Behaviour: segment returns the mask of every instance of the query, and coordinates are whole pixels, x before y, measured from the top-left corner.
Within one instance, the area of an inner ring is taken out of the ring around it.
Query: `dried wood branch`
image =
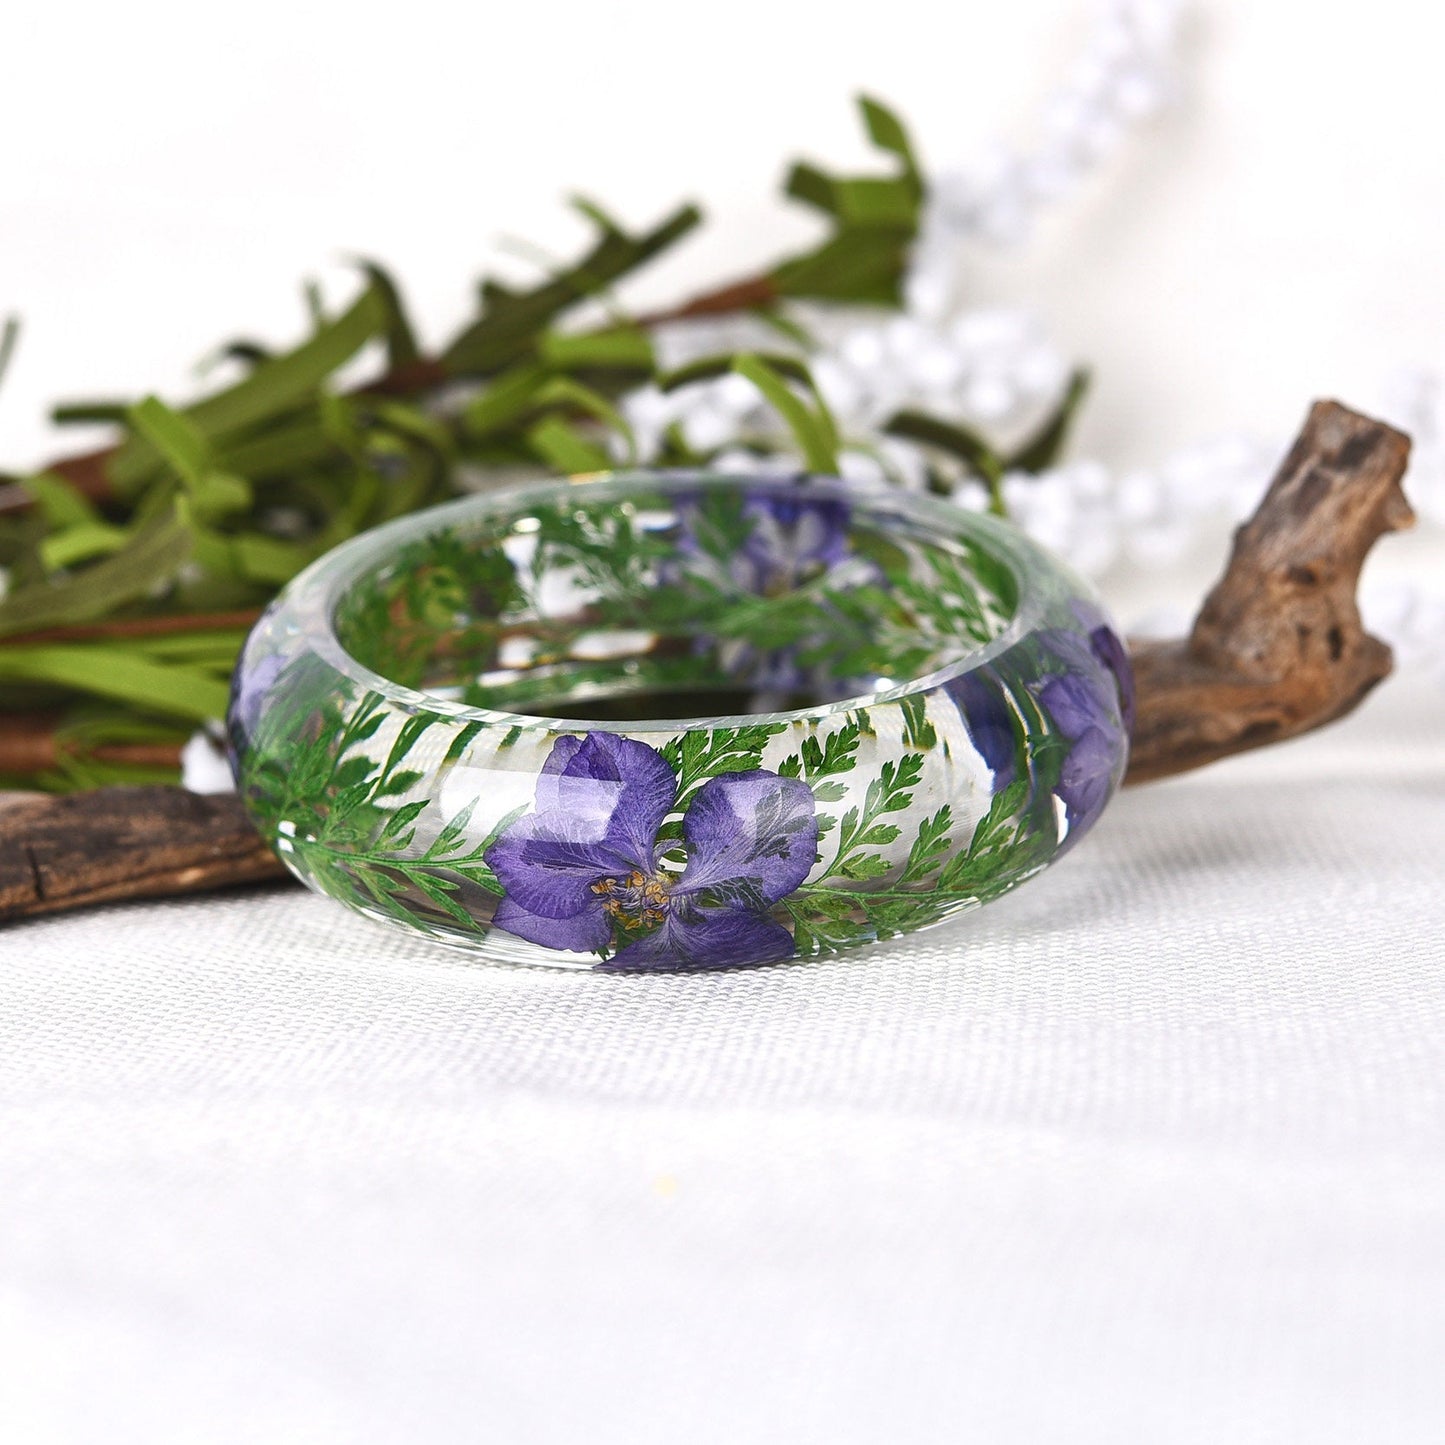
[[[109,788],[57,797],[18,793],[0,794],[0,920],[45,914],[102,902],[190,893],[284,876],[282,866],[256,833],[235,795],[203,796],[166,786]]]
[[[1208,596],[1187,639],[1130,644],[1139,701],[1127,781],[1142,782],[1191,769],[1248,749],[1287,739],[1335,720],[1352,710],[1391,670],[1390,647],[1364,630],[1355,597],[1363,558],[1382,534],[1410,526],[1415,519],[1400,487],[1411,445],[1406,435],[1330,400],[1316,403],[1252,519],[1238,530],[1226,572]]]
[[[1413,515],[1399,486],[1410,448],[1405,435],[1333,402],[1318,402],[1253,518],[1238,531],[1229,564],[1185,639],[1132,645],[1139,705],[1128,782],[1148,781],[1306,732],[1347,714],[1391,670],[1390,648],[1363,630],[1355,596],[1362,561],[1380,535],[1410,525]],[[253,831],[236,796],[199,797],[173,787],[113,788],[62,797],[0,794],[0,922],[105,901],[199,891],[285,876],[280,865]]]

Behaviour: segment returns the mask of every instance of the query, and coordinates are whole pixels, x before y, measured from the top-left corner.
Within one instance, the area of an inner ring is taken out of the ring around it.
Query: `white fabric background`
[[[1445,1434],[1445,743],[1439,692],[1395,684],[1330,733],[1120,797],[1088,844],[1047,876],[956,926],[837,961],[728,975],[616,978],[492,967],[395,937],[298,890],[100,910],[0,932],[0,1436],[11,1442],[705,1442],[1435,1442]]]

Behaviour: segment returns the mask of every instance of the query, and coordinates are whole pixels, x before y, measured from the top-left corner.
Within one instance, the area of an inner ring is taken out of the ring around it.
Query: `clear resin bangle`
[[[677,970],[754,965],[822,954],[911,932],[990,900],[1041,870],[1091,827],[1123,775],[1132,686],[1124,650],[1086,585],[1007,524],[924,496],[856,489],[835,480],[640,473],[467,499],[390,524],[339,547],[295,579],[256,627],[237,666],[229,724],[236,781],[258,827],[299,879],[367,916],[502,961],[623,970]]]

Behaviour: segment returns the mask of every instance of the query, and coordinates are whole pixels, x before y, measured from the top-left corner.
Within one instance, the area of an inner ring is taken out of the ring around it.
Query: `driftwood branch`
[[[201,796],[172,786],[108,788],[58,797],[18,793],[0,794],[0,920],[57,912],[96,903],[198,892],[283,876],[283,868],[252,827],[235,795]]]
[[[1381,534],[1409,527],[1415,518],[1400,488],[1411,444],[1404,434],[1331,401],[1317,402],[1252,519],[1238,530],[1226,572],[1206,599],[1189,636],[1179,641],[1134,643],[1130,649],[1139,701],[1127,781],[1142,782],[1195,768],[1245,750],[1299,735],[1345,715],[1390,672],[1390,647],[1364,630],[1355,596],[1363,558]]]
[[[1381,534],[1408,526],[1414,518],[1400,488],[1410,445],[1405,435],[1332,402],[1317,403],[1256,513],[1237,533],[1230,561],[1185,640],[1131,645],[1139,699],[1128,782],[1159,778],[1309,731],[1348,713],[1391,669],[1390,649],[1363,629],[1354,596],[1363,559]],[[283,869],[252,829],[236,796],[195,796],[174,787],[113,788],[61,797],[0,794],[0,922],[94,903],[192,892],[283,877]]]

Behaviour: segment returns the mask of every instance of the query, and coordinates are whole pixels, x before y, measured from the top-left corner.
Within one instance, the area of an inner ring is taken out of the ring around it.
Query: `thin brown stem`
[[[61,642],[97,641],[125,638],[151,637],[213,631],[249,630],[260,618],[263,609],[252,608],[213,613],[183,614],[121,619],[108,622],[66,625],[6,636],[0,645],[24,645]]]

